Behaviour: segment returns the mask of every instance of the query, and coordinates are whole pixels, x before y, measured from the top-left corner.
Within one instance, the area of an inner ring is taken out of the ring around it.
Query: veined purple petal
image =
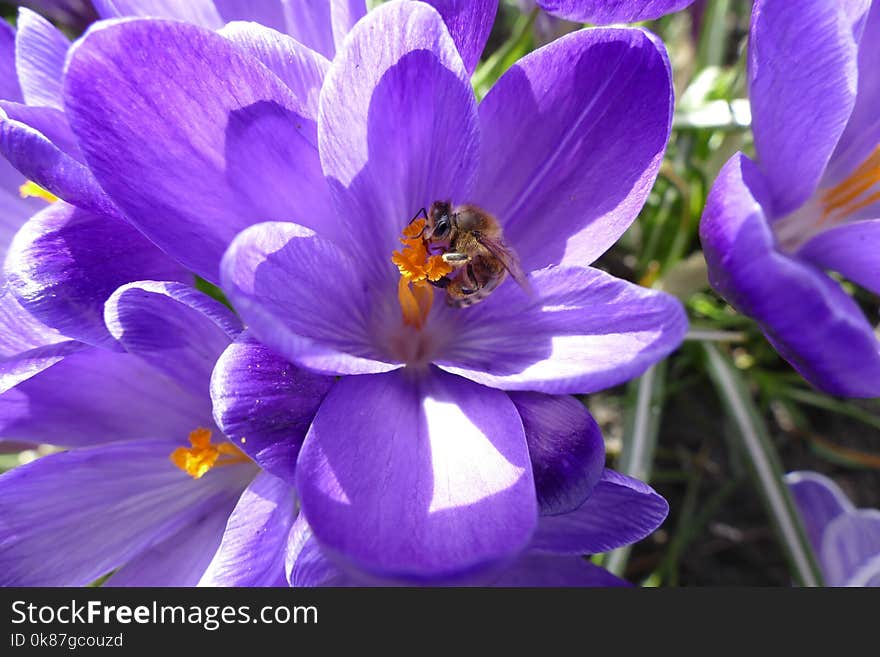
[[[8,118],[38,132],[55,147],[78,162],[82,161],[82,155],[62,109],[45,106],[34,106],[8,101],[0,101],[0,107]]]
[[[152,586],[175,587],[193,587],[197,585],[220,544],[227,523],[235,505],[235,496],[230,496],[187,524],[183,529],[133,558],[104,582],[103,587],[147,587]]]
[[[284,82],[302,104],[305,116],[313,120],[317,118],[319,93],[325,76],[330,64],[325,57],[301,44],[291,37],[254,22],[237,21],[226,25],[219,33],[264,64]]]
[[[177,437],[183,446],[191,430],[201,427],[213,428],[210,401],[207,395],[196,397],[133,355],[84,345],[77,342],[65,342],[22,354],[12,362],[16,365],[15,377],[4,374],[0,380],[18,384],[0,395],[0,435],[7,439],[24,440],[68,446],[90,445],[132,439]]]
[[[844,224],[819,233],[808,241],[798,252],[798,256],[810,261],[825,269],[836,271],[848,279],[880,295],[880,260],[877,256],[880,251],[880,218]]]
[[[68,340],[56,333],[43,334],[43,327],[21,308],[9,294],[4,292],[0,298],[0,345],[2,351],[0,358],[0,419],[0,427],[8,428],[9,417],[15,417],[23,412],[21,407],[10,412],[9,408],[4,407],[7,399],[3,394],[25,381],[39,374],[71,354],[90,349],[88,345],[76,341]]]
[[[214,0],[214,4],[224,23],[236,21],[246,21],[261,25],[283,33],[287,30],[285,12],[285,6],[290,3],[286,0],[261,0],[257,3],[252,0]]]
[[[505,394],[435,370],[419,378],[404,372],[341,378],[325,399],[305,440],[297,466],[297,485],[302,512],[319,541],[341,559],[380,577],[431,581],[507,561],[526,545],[536,524],[537,508],[533,479],[522,424],[515,407]]]
[[[51,108],[29,108],[23,105],[14,106],[4,101],[0,103],[0,153],[27,179],[33,181],[58,197],[82,208],[109,214],[115,213],[113,206],[89,169],[55,142],[49,137],[27,123],[15,118],[19,111],[26,112],[29,120],[35,118],[36,113],[49,113],[62,114]]]
[[[8,100],[18,102],[23,100],[22,94],[15,66],[15,29],[5,20],[0,22],[0,100]]]
[[[330,10],[330,18],[335,51],[340,50],[347,35],[358,21],[367,13],[367,4],[366,0],[329,0]]]
[[[49,455],[0,475],[0,582],[7,586],[82,586],[111,571],[198,520],[210,511],[235,499],[253,474],[252,468],[246,465],[216,468],[197,481],[174,466],[167,457],[179,443],[165,439],[121,443]]]
[[[846,177],[861,163],[867,158],[880,142],[880,114],[876,111],[880,103],[880,68],[876,64],[880,59],[880,3],[872,2],[858,47],[858,76],[856,101],[845,130],[839,140],[825,176],[825,184],[833,185]],[[865,4],[864,0],[850,0],[845,4],[854,6],[855,10],[863,8]]]
[[[377,271],[398,280],[389,257],[399,246],[400,233],[417,212],[439,198],[466,202],[476,168],[479,145],[479,130],[474,93],[454,43],[436,10],[422,3],[398,2],[380,5],[358,23],[333,61],[321,94],[319,118],[319,147],[323,169],[330,183],[338,211],[341,231],[365,261],[365,272]]]
[[[211,382],[211,393],[215,420],[225,435],[265,470],[293,485],[296,459],[309,427],[322,400],[334,382],[334,378],[311,373],[295,366],[258,342],[246,333],[224,351],[215,365]]]
[[[293,490],[288,484],[268,473],[260,473],[243,493],[230,517],[220,546],[199,582],[199,586],[278,586],[287,584],[285,573],[285,557],[289,532],[296,516],[296,509]]]
[[[146,278],[164,280],[191,280],[191,276],[120,217],[93,213],[60,201],[47,207],[27,221],[11,243],[5,266],[5,273],[10,291],[28,312],[48,326],[56,329],[66,336],[90,343],[112,347],[112,340],[104,323],[104,302],[118,286],[131,281]]]
[[[570,513],[541,517],[531,545],[532,550],[556,554],[592,554],[604,552],[642,540],[660,526],[668,514],[669,506],[666,500],[645,483],[606,468],[600,480],[585,503],[578,509]]]
[[[16,42],[16,70],[21,87],[24,100],[28,105],[45,106],[63,110],[62,89],[62,79],[65,60],[70,41],[48,21],[37,13],[20,7],[18,16]]]
[[[222,262],[222,286],[256,338],[292,362],[317,372],[330,375],[372,373],[393,370],[401,365],[379,360],[372,334],[373,302],[378,295],[371,290],[368,275],[358,268],[358,260],[307,228],[290,223],[262,223],[243,231],[231,245]],[[384,297],[394,301],[393,287]]]
[[[333,59],[336,49],[331,18],[331,5],[341,0],[327,0],[323,2],[287,2],[284,6],[284,11],[286,18],[287,32],[298,41],[329,59]]]
[[[31,215],[46,207],[45,201],[38,198],[22,198],[19,189],[27,181],[6,159],[0,156],[0,209],[0,252],[0,263],[4,259],[9,245],[14,235]]]
[[[682,10],[691,4],[695,0],[537,0],[537,4],[545,11],[553,15],[570,21],[603,24],[626,22],[636,22],[656,19],[667,14]]]
[[[527,553],[513,565],[505,570],[502,575],[490,584],[495,587],[607,587],[630,586],[630,584],[602,568],[591,563],[585,559],[575,556],[561,556]]]
[[[209,402],[210,379],[214,364],[229,344],[241,331],[241,323],[225,306],[190,286],[171,282],[142,281],[124,285],[114,292],[106,303],[104,316],[108,330],[127,352],[137,356],[204,402],[198,408]]]
[[[757,0],[753,8],[749,44],[749,94],[752,105],[752,127],[760,168],[766,178],[773,204],[765,207],[771,220],[782,217],[801,205],[814,193],[855,105],[857,74],[857,50],[852,25],[842,3],[823,0],[806,0],[796,3]],[[868,0],[858,0],[866,6]]]
[[[212,0],[187,0],[183,3],[179,0],[92,0],[96,10],[101,18],[108,19],[131,16],[163,18],[171,18],[201,26],[210,29],[218,29],[224,24]]]
[[[532,392],[514,392],[509,394],[522,419],[532,465],[541,514],[565,513],[579,508],[589,496],[602,474],[605,460],[605,449],[601,431],[583,403],[571,396],[558,396]]]
[[[314,228],[332,214],[315,148],[315,124],[289,89],[261,63],[218,34],[185,23],[142,19],[107,22],[93,27],[72,49],[65,81],[65,103],[71,126],[96,177],[130,220],[154,243],[198,274],[217,283],[220,256],[237,232],[256,222],[274,219],[296,220]]]
[[[291,528],[286,559],[287,580],[292,587],[355,587],[369,585],[369,580],[354,575],[341,569],[338,564],[330,560],[315,538],[303,515],[300,514]]]
[[[506,239],[517,252],[526,272],[552,264],[589,265],[622,235],[639,213],[656,177],[668,140],[672,114],[671,72],[664,47],[656,36],[639,29],[578,30],[524,57],[502,76],[479,106],[483,141],[474,201],[504,223]]]
[[[872,397],[880,395],[880,344],[871,326],[855,302],[831,279],[813,265],[777,252],[764,209],[770,197],[766,184],[754,163],[742,154],[737,154],[722,169],[708,197],[700,228],[701,241],[708,265],[710,283],[726,300],[743,313],[755,319],[778,352],[813,385],[826,392],[843,396]]]
[[[880,554],[880,510],[872,509],[863,509],[841,514],[829,523],[823,537],[820,555],[828,586],[845,586],[850,578],[869,562]]]
[[[839,515],[854,511],[853,505],[836,484],[830,479],[816,472],[791,472],[785,476],[785,481],[789,488],[796,503],[808,537],[814,550],[818,555],[822,545],[822,537],[829,523]]]
[[[469,74],[473,73],[478,64],[492,28],[498,7],[498,2],[494,0],[426,0],[427,4],[432,5],[441,15],[461,55],[466,69]]]
[[[533,273],[529,278],[535,294],[531,298],[513,282],[505,282],[484,302],[463,310],[457,338],[435,362],[444,369],[483,384],[508,390],[532,390],[555,394],[592,392],[616,385],[635,377],[679,346],[687,329],[687,321],[680,303],[670,296],[613,277],[599,270],[583,267],[554,267]]]

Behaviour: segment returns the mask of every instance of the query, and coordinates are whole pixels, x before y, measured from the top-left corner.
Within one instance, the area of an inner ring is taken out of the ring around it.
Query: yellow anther
[[[31,181],[27,181],[19,187],[19,193],[22,198],[27,198],[31,197],[40,198],[49,203],[53,203],[59,200],[58,197],[35,183]]]
[[[194,478],[199,479],[211,469],[216,466],[228,465],[247,462],[248,458],[240,449],[231,443],[223,442],[216,444],[211,443],[211,431],[206,428],[200,427],[189,433],[189,440],[191,447],[179,447],[171,453],[170,460],[179,468]]]

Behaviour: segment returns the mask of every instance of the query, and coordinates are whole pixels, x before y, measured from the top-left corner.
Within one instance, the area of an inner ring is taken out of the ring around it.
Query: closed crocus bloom
[[[583,23],[604,24],[652,20],[688,7],[695,0],[536,0],[536,4],[545,11],[560,18]]]
[[[814,472],[789,472],[785,478],[802,517],[807,535],[820,562],[826,585],[839,587],[846,586],[880,586],[880,509],[857,509],[836,484],[827,477]]]
[[[880,115],[880,3],[858,0],[789,2],[765,0],[755,2],[749,44],[749,81],[757,162],[739,153],[726,164],[710,192],[699,230],[712,286],[737,309],[755,319],[777,351],[817,388],[832,394],[857,397],[880,397],[880,343],[870,320],[827,272],[834,272],[875,293],[880,292]]]
[[[0,584],[26,586],[82,586],[113,571],[108,586],[192,586],[199,582],[214,559],[229,523],[235,524],[237,516],[258,514],[264,492],[280,485],[275,477],[262,472],[238,447],[227,440],[212,419],[209,379],[216,358],[241,331],[239,322],[227,308],[185,285],[150,281],[123,285],[106,303],[107,330],[117,341],[114,349],[69,341],[52,346],[52,362],[29,355],[37,370],[0,395],[0,433],[6,438],[52,443],[67,448],[0,475]],[[288,374],[305,392],[288,402],[290,433],[295,434],[295,426],[307,426],[330,380],[289,367]],[[285,583],[283,566],[260,569],[262,553],[255,553],[248,564],[249,584]],[[288,516],[293,512],[293,495],[288,491]]]

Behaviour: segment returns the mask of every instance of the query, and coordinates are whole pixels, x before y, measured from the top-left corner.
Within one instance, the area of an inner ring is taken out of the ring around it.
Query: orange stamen
[[[176,466],[194,478],[199,479],[213,467],[247,462],[248,458],[240,449],[231,443],[223,442],[215,445],[211,443],[211,431],[206,428],[200,427],[189,433],[189,440],[191,447],[179,447],[172,452],[169,458]]]
[[[862,198],[864,194],[872,189],[880,180],[880,144],[860,166],[853,171],[851,175],[829,190],[822,194],[823,213],[819,223],[823,223],[832,218],[836,221],[842,219],[880,199],[880,192],[869,194],[866,198]]]
[[[404,247],[401,251],[394,251],[391,260],[398,267],[401,277],[398,288],[398,296],[405,324],[420,329],[424,325],[433,303],[433,287],[429,282],[438,280],[452,271],[452,266],[447,263],[438,255],[430,255],[424,240],[420,237],[426,223],[423,218],[409,224],[403,231],[403,236],[400,240]]]

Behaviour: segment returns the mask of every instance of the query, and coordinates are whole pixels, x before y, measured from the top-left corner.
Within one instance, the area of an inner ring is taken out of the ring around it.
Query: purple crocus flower
[[[554,515],[578,508],[590,491],[584,433],[536,451],[523,425],[533,416],[555,428],[548,435],[566,435],[571,417],[564,393],[593,391],[628,380],[676,347],[687,325],[679,305],[669,297],[617,280],[584,265],[605,250],[633,220],[654,178],[668,137],[670,110],[669,68],[661,45],[641,29],[581,31],[534,53],[505,74],[478,109],[465,70],[438,14],[421,3],[394,2],[375,10],[356,26],[332,64],[321,93],[317,130],[323,177],[301,191],[313,197],[298,213],[310,226],[275,222],[253,226],[239,235],[223,259],[222,285],[258,340],[287,359],[313,371],[340,377],[324,400],[303,443],[283,436],[284,422],[267,421],[252,412],[259,404],[271,414],[283,413],[284,399],[274,392],[280,367],[254,343],[239,343],[226,352],[217,367],[212,385],[217,421],[231,437],[247,436],[245,448],[262,467],[296,484],[303,515],[323,548],[345,563],[379,577],[412,581],[442,580],[506,563],[526,549],[535,534],[539,511]],[[403,229],[418,208],[445,198],[474,202],[499,216],[535,291],[531,298],[514,284],[504,284],[481,304],[463,311],[428,302],[409,305],[391,258]],[[250,161],[250,171],[278,168],[272,154]],[[543,483],[559,491],[546,495]]]
[[[831,586],[880,586],[880,509],[856,509],[848,498],[832,480],[816,472],[793,472],[786,475],[786,481],[790,488],[801,515],[809,539],[820,562],[826,585]]]
[[[880,244],[880,129],[877,110],[880,99],[880,71],[876,64],[880,55],[880,3],[867,1],[782,3],[763,1],[755,2],[750,37],[750,90],[757,163],[738,153],[723,168],[709,196],[699,230],[713,288],[739,310],[755,319],[777,351],[817,388],[832,394],[859,397],[880,397],[880,344],[871,324],[854,301],[824,270],[832,270],[869,290],[880,293],[880,272],[877,255]]]
[[[536,0],[536,4],[545,11],[557,17],[582,23],[604,24],[653,20],[688,7],[695,0]]]
[[[223,305],[180,283],[141,282],[124,286],[111,296],[106,308],[107,326],[121,350],[70,343],[64,356],[0,396],[0,435],[55,444],[70,448],[16,468],[0,476],[0,582],[4,585],[84,585],[116,569],[108,585],[194,586],[206,572],[219,547],[229,522],[247,510],[269,477],[223,436],[212,420],[209,380],[215,359],[241,330],[239,322]],[[322,395],[319,377],[302,372],[305,392],[297,398],[307,418],[312,416]],[[277,584],[285,579],[280,565],[272,576]],[[292,377],[300,377],[296,368],[289,369]],[[262,555],[254,554],[252,567]]]
[[[579,507],[558,515],[543,515],[528,546],[517,557],[493,570],[448,582],[460,586],[489,586],[502,587],[525,586],[579,587],[600,586],[620,586],[628,583],[586,560],[580,555],[607,551],[642,539],[659,526],[668,512],[668,505],[663,498],[643,483],[606,469],[589,493],[589,497]],[[287,555],[288,578],[292,586],[310,587],[323,586],[362,586],[378,583],[369,573],[356,572],[334,560],[316,539],[304,516],[300,515],[292,527]]]

